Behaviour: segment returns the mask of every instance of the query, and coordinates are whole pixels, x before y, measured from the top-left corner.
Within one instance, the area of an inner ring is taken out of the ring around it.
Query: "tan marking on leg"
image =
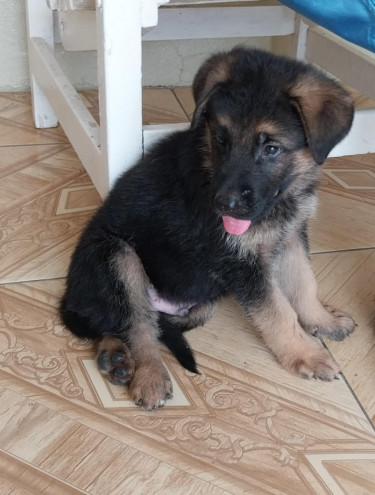
[[[334,340],[342,340],[351,333],[352,333],[355,327],[355,323],[351,317],[339,311],[324,307],[319,300],[317,294],[317,283],[305,250],[301,242],[298,238],[294,238],[289,244],[282,257],[278,259],[275,264],[276,276],[279,286],[290,302],[297,314],[302,325],[308,333],[322,336],[326,336]]]
[[[130,392],[135,403],[142,406],[147,410],[163,406],[168,398],[172,397],[173,389],[171,381],[167,371],[163,365],[156,333],[154,326],[151,326],[146,323],[141,323],[134,328],[130,336],[130,345],[133,357],[136,364],[136,369],[134,378],[130,386]]]
[[[148,288],[150,284],[141,261],[136,253],[130,246],[126,245],[122,253],[116,256],[113,262],[120,280],[124,283],[132,310],[130,328],[126,334],[126,340],[129,346],[131,354],[135,364],[135,374],[130,386],[130,392],[136,404],[141,405],[148,410],[163,406],[167,398],[172,397],[172,385],[168,374],[162,362],[158,341],[159,331],[157,323],[157,313],[153,309],[148,296]]]
[[[274,285],[269,295],[266,303],[259,308],[250,308],[247,313],[251,320],[259,329],[266,344],[273,352],[282,366],[288,370],[299,375],[304,378],[310,378],[315,377],[324,380],[332,380],[340,370],[337,364],[328,352],[324,349],[319,341],[311,337],[304,332],[298,321],[297,315],[286,298],[281,292],[279,288]]]
[[[124,250],[114,258],[112,262],[117,273],[119,280],[125,285],[127,294],[132,310],[132,318],[135,323],[146,320],[156,322],[157,316],[150,303],[148,293],[148,289],[151,285],[147,276],[144,270],[142,262],[134,250],[128,244],[124,243]]]

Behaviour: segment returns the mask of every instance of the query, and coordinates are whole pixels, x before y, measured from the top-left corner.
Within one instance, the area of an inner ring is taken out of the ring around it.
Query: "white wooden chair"
[[[296,15],[294,11],[272,0],[236,0],[234,5],[228,0],[187,0],[27,0],[29,59],[35,124],[37,128],[52,127],[60,123],[99,192],[104,197],[119,174],[132,165],[146,148],[162,135],[186,124],[150,126],[142,127],[141,40],[156,40],[295,35],[294,56],[315,63],[375,100],[375,58],[373,54],[350,43]],[[96,122],[59,66],[53,54],[54,44],[60,38],[66,50],[86,50],[97,49],[100,117],[100,127]],[[375,152],[374,126],[375,109],[357,110],[352,131],[346,139],[332,151],[334,156]],[[54,30],[53,11],[57,12],[55,23],[60,27],[60,33]]]

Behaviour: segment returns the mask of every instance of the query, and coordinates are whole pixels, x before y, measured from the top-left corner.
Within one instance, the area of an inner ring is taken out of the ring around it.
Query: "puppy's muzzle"
[[[251,205],[251,191],[247,190],[241,192],[230,190],[223,192],[219,192],[215,195],[214,202],[215,207],[218,211],[227,213],[231,213],[246,214],[246,213]]]

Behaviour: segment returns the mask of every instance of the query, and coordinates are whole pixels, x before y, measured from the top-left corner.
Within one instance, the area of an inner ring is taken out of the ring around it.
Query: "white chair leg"
[[[107,169],[110,187],[121,173],[135,163],[142,153],[142,101],[141,44],[141,2],[137,0],[126,0],[126,9],[124,9],[124,0],[113,0],[105,2],[97,0],[97,36],[102,42],[98,48],[98,66],[101,142],[101,151],[104,165]]]
[[[26,3],[28,31],[28,42],[32,38],[38,37],[44,39],[51,51],[54,51],[53,24],[53,12],[49,9],[45,0],[27,0]],[[58,125],[58,120],[44,93],[41,89],[36,78],[33,65],[33,58],[29,55],[30,78],[32,98],[34,122],[37,128],[43,128],[54,127]]]
[[[297,15],[295,21],[295,32],[293,38],[294,38],[293,43],[293,52],[292,56],[298,60],[305,60],[306,51],[307,37],[309,26],[302,20],[301,16]]]

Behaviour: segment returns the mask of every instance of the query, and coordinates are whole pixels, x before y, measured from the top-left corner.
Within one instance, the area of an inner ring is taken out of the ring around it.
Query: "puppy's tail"
[[[181,329],[171,323],[166,319],[162,319],[159,323],[161,327],[161,333],[159,337],[160,341],[165,344],[168,349],[172,352],[182,366],[189,371],[198,374],[196,363],[193,353],[187,341],[183,335]]]

